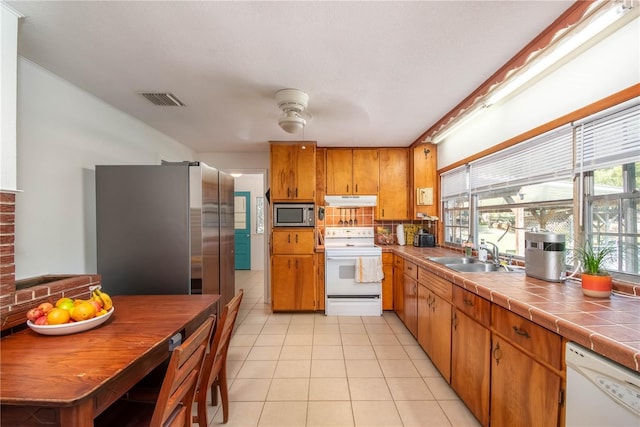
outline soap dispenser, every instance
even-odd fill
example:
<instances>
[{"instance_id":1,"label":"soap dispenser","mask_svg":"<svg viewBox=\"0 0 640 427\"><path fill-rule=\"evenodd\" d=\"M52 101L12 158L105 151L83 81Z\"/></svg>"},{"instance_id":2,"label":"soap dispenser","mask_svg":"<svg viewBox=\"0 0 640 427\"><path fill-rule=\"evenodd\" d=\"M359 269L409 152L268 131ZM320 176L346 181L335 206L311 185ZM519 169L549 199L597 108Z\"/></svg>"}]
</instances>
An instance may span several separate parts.
<instances>
[{"instance_id":1,"label":"soap dispenser","mask_svg":"<svg viewBox=\"0 0 640 427\"><path fill-rule=\"evenodd\" d=\"M488 258L488 256L486 244L484 239L481 239L481 240L478 251L478 259L482 262L486 262Z\"/></svg>"}]
</instances>

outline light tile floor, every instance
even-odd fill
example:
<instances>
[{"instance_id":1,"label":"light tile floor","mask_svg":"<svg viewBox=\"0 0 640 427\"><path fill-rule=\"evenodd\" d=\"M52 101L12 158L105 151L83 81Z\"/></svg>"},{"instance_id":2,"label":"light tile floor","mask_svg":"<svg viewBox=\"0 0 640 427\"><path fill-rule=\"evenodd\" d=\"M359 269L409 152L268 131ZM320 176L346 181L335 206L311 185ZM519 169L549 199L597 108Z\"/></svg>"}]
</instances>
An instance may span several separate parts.
<instances>
[{"instance_id":1,"label":"light tile floor","mask_svg":"<svg viewBox=\"0 0 640 427\"><path fill-rule=\"evenodd\" d=\"M263 299L263 271L236 271L236 289L244 289L245 293L228 353L227 369L229 382L230 418L226 426L328 427L355 426L360 427L391 426L476 426L480 425L440 375L418 344L394 313L386 313L380 317L330 317L318 313L274 314ZM210 426L222 425L222 409L209 406Z\"/></svg>"}]
</instances>

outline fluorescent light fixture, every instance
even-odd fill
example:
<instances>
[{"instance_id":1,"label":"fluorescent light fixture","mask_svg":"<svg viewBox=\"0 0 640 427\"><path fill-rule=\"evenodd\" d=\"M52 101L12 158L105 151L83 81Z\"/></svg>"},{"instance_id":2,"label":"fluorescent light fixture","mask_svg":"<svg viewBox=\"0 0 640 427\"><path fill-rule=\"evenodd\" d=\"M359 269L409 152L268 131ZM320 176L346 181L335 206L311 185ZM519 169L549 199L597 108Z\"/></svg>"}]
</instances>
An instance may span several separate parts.
<instances>
[{"instance_id":1,"label":"fluorescent light fixture","mask_svg":"<svg viewBox=\"0 0 640 427\"><path fill-rule=\"evenodd\" d=\"M508 81L491 94L485 103L487 107L498 102L544 71L582 45L621 18L628 9L623 6L623 4L618 4L602 13L582 29L573 35L569 34L563 39L547 54L536 60L523 71Z\"/></svg>"},{"instance_id":2,"label":"fluorescent light fixture","mask_svg":"<svg viewBox=\"0 0 640 427\"><path fill-rule=\"evenodd\" d=\"M463 124L467 123L477 116L481 112L483 111L486 106L482 105L476 108L472 111L465 113L460 117L457 118L453 123L446 125L443 130L437 132L432 138L432 143L437 144L453 133L460 128Z\"/></svg>"},{"instance_id":3,"label":"fluorescent light fixture","mask_svg":"<svg viewBox=\"0 0 640 427\"><path fill-rule=\"evenodd\" d=\"M242 176L242 173L231 173L230 175L235 178L238 178Z\"/></svg>"}]
</instances>

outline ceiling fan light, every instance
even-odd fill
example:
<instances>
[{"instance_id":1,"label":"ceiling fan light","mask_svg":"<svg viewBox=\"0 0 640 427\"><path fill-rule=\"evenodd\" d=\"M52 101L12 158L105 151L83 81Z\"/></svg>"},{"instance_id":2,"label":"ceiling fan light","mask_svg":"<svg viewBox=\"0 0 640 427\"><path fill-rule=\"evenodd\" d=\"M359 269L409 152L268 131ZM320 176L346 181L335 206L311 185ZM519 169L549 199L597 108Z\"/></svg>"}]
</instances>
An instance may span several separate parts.
<instances>
[{"instance_id":1,"label":"ceiling fan light","mask_svg":"<svg viewBox=\"0 0 640 427\"><path fill-rule=\"evenodd\" d=\"M278 121L278 123L283 130L288 133L298 133L303 129L306 124L306 120L302 117L296 113L291 111L287 111L285 115L281 117Z\"/></svg>"},{"instance_id":2,"label":"ceiling fan light","mask_svg":"<svg viewBox=\"0 0 640 427\"><path fill-rule=\"evenodd\" d=\"M291 110L295 111L300 112L304 111L307 107L309 98L307 94L301 90L295 89L284 89L276 92L276 101L280 109L286 112L286 111Z\"/></svg>"}]
</instances>

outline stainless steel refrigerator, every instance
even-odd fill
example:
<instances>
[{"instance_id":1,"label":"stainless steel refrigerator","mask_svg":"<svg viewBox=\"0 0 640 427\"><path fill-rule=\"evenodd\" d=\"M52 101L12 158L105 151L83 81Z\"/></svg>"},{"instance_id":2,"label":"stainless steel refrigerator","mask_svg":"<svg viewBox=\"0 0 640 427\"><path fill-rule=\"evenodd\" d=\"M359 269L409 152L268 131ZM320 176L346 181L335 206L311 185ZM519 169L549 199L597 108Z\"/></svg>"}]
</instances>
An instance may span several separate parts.
<instances>
[{"instance_id":1,"label":"stainless steel refrigerator","mask_svg":"<svg viewBox=\"0 0 640 427\"><path fill-rule=\"evenodd\" d=\"M131 294L193 294L204 293L221 295L221 305L226 304L235 294L234 235L234 184L231 176L200 162L185 162L157 165L96 165L97 272L101 275L103 288L112 295Z\"/></svg>"}]
</instances>

